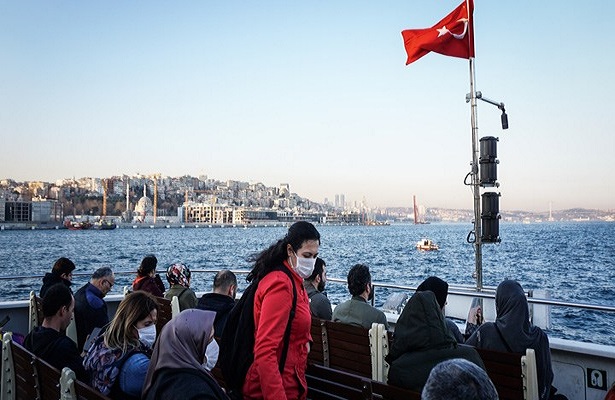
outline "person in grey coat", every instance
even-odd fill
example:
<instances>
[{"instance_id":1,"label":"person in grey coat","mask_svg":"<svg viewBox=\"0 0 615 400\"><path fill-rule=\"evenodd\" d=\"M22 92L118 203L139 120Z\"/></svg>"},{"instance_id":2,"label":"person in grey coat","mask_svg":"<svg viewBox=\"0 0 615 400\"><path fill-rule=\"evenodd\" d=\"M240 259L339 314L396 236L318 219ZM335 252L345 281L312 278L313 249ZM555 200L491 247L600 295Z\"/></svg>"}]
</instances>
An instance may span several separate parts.
<instances>
[{"instance_id":1,"label":"person in grey coat","mask_svg":"<svg viewBox=\"0 0 615 400\"><path fill-rule=\"evenodd\" d=\"M347 278L349 291L352 296L350 300L338 305L333 312L333 321L354 325L361 326L367 329L371 328L372 323L377 323L384 324L387 329L389 328L385 314L368 303L373 297L373 287L371 281L371 276L368 267L362 264L357 264L350 269Z\"/></svg>"}]
</instances>

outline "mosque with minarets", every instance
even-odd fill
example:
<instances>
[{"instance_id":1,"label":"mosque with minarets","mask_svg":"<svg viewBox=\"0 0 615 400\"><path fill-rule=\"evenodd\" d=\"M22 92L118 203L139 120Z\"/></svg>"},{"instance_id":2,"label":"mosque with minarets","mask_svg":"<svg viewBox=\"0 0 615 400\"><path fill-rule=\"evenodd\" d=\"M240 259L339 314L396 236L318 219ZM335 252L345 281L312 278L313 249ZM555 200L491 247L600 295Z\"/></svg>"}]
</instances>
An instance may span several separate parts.
<instances>
[{"instance_id":1,"label":"mosque with minarets","mask_svg":"<svg viewBox=\"0 0 615 400\"><path fill-rule=\"evenodd\" d=\"M153 205L152 200L147 197L147 186L144 184L143 195L138 201L135 206L134 213L134 222L145 222L151 218L153 218Z\"/></svg>"}]
</instances>

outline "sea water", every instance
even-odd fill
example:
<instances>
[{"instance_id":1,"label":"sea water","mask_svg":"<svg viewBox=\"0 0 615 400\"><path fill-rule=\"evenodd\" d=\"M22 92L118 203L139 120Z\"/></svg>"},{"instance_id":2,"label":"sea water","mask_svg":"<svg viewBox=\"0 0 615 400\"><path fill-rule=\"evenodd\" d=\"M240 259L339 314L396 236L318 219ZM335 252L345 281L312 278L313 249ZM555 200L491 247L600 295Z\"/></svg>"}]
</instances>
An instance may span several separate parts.
<instances>
[{"instance_id":1,"label":"sea water","mask_svg":"<svg viewBox=\"0 0 615 400\"><path fill-rule=\"evenodd\" d=\"M54 261L61 256L70 258L77 266L76 272L90 273L100 266L109 265L116 271L135 271L144 255L154 253L159 261L158 271L175 262L182 262L194 269L250 269L249 257L261 251L285 235L287 227L223 228L162 228L117 229L110 231L78 231L58 230L0 231L0 276L41 275L50 270ZM615 306L615 254L615 223L599 222L554 222L535 224L500 223L501 243L483 245L483 285L494 287L504 279L516 279L527 289L547 289L554 300ZM361 263L370 266L373 281L415 286L431 274L440 277L451 284L474 284L474 248L466 239L473 226L465 223L436 223L424 225L355 226L318 226L321 236L320 256L327 262L328 277L345 279L348 271L354 264ZM615 341L615 314L554 306L552 316L552 328L548 332L550 336L613 345ZM0 281L2 300L26 299L30 290L38 291L41 283L40 278ZM196 291L210 291L213 277L206 274L194 274L192 286ZM327 291L333 303L349 298L345 285L328 284ZM430 238L441 247L439 251L423 252L415 249L416 242L423 238ZM120 293L122 286L131 284L134 275L118 275L113 292ZM74 283L77 288L87 281L87 276L75 276ZM381 305L386 299L387 291L379 291L376 305ZM240 290L246 287L245 279L240 278Z\"/></svg>"}]
</instances>

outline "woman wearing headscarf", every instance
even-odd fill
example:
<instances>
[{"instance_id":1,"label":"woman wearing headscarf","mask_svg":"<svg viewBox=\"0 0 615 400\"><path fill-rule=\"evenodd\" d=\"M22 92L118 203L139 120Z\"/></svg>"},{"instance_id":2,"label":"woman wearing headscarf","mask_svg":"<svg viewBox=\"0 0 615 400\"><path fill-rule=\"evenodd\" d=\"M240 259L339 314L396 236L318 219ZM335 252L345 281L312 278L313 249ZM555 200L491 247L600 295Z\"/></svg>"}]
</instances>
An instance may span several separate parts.
<instances>
[{"instance_id":1,"label":"woman wearing headscarf","mask_svg":"<svg viewBox=\"0 0 615 400\"><path fill-rule=\"evenodd\" d=\"M536 356L539 394L540 400L546 400L550 398L551 388L553 377L548 336L538 327L534 326L530 323L529 316L528 302L523 289L519 283L513 280L505 280L499 284L496 290L495 299L496 312L497 316L495 322L488 322L481 325L467 340L466 344L477 347L504 352L520 353L524 354L528 348L534 349Z\"/></svg>"},{"instance_id":2,"label":"woman wearing headscarf","mask_svg":"<svg viewBox=\"0 0 615 400\"><path fill-rule=\"evenodd\" d=\"M172 300L173 296L177 296L179 301L180 311L192 308L196 308L198 301L195 292L190 288L191 276L191 271L187 266L181 263L174 263L167 270L167 280L171 286L165 295L165 298Z\"/></svg>"},{"instance_id":3,"label":"woman wearing headscarf","mask_svg":"<svg viewBox=\"0 0 615 400\"><path fill-rule=\"evenodd\" d=\"M438 277L430 276L417 287L417 292L426 291L430 291L434 293L439 306L443 312L446 304L448 293L448 283ZM454 321L445 317L445 320L447 327L458 343L464 343L464 338Z\"/></svg>"},{"instance_id":4,"label":"woman wearing headscarf","mask_svg":"<svg viewBox=\"0 0 615 400\"><path fill-rule=\"evenodd\" d=\"M132 290L141 290L146 291L158 297L163 297L165 287L160 277L156 272L157 262L157 258L153 255L146 255L137 270L137 276L132 284Z\"/></svg>"},{"instance_id":5,"label":"woman wearing headscarf","mask_svg":"<svg viewBox=\"0 0 615 400\"><path fill-rule=\"evenodd\" d=\"M149 400L194 400L198 399L209 400L228 400L227 396L205 367L205 362L215 360L208 360L208 349L213 341L213 325L215 318L215 312L196 309L189 309L183 311L166 324L162 331L160 339L155 346L143 388L142 399Z\"/></svg>"},{"instance_id":6,"label":"woman wearing headscarf","mask_svg":"<svg viewBox=\"0 0 615 400\"><path fill-rule=\"evenodd\" d=\"M84 367L91 377L91 386L113 399L120 400L139 399L149 364L153 345L156 338L156 328L158 305L153 295L143 291L135 291L127 295L121 302L114 317L103 334L97 338L89 349L83 361Z\"/></svg>"},{"instance_id":7,"label":"woman wearing headscarf","mask_svg":"<svg viewBox=\"0 0 615 400\"><path fill-rule=\"evenodd\" d=\"M462 358L472 362L484 370L484 365L476 350L469 346L458 344L448 329L434 293L429 291L415 293L409 300L401 314L395 327L395 333L390 353L387 357L390 367L387 383L416 391L421 391L433 367L442 361L454 358Z\"/></svg>"}]
</instances>

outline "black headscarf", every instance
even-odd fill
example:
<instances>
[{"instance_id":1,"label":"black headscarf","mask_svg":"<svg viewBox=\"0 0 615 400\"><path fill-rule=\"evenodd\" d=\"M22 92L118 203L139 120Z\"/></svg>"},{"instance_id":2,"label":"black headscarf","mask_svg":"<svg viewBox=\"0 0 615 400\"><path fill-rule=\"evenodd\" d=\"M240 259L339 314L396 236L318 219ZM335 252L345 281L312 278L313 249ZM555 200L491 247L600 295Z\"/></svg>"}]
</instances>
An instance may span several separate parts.
<instances>
[{"instance_id":1,"label":"black headscarf","mask_svg":"<svg viewBox=\"0 0 615 400\"><path fill-rule=\"evenodd\" d=\"M448 293L448 284L443 280L434 276L429 277L418 286L416 292L426 291L430 291L434 293L437 301L441 309L445 306Z\"/></svg>"}]
</instances>

